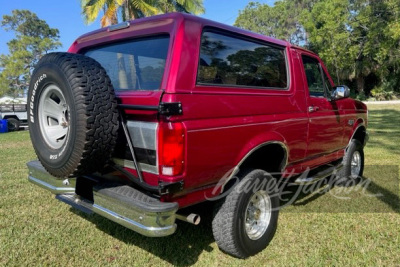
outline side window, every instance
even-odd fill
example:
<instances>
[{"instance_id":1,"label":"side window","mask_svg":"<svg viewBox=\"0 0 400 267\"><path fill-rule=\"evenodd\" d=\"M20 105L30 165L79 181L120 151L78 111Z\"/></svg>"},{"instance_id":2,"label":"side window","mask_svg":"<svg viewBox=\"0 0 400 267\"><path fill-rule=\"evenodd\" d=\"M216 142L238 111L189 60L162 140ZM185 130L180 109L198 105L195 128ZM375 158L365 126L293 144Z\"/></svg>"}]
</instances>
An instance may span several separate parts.
<instances>
[{"instance_id":1,"label":"side window","mask_svg":"<svg viewBox=\"0 0 400 267\"><path fill-rule=\"evenodd\" d=\"M302 56L303 63L304 69L306 75L309 92L311 96L321 97L325 97L324 83L322 78L320 66L318 61L317 60L307 56Z\"/></svg>"},{"instance_id":2,"label":"side window","mask_svg":"<svg viewBox=\"0 0 400 267\"><path fill-rule=\"evenodd\" d=\"M262 87L284 89L288 87L288 79L286 65L286 58L284 48L252 41L210 31L204 31L202 37L201 44L200 59L197 77L197 83L202 84L215 84L239 86L243 86Z\"/></svg>"},{"instance_id":3,"label":"side window","mask_svg":"<svg viewBox=\"0 0 400 267\"><path fill-rule=\"evenodd\" d=\"M323 71L324 81L325 86L325 90L328 92L328 96L329 94L330 96L333 89L329 79L326 73L324 72L326 71Z\"/></svg>"}]
</instances>

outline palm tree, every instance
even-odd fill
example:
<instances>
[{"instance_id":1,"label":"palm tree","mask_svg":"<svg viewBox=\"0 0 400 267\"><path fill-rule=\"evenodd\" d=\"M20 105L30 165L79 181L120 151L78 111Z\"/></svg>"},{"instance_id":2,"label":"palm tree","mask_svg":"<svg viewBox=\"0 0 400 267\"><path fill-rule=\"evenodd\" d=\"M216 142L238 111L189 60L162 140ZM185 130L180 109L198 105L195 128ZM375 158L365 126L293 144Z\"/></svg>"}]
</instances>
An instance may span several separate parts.
<instances>
[{"instance_id":1,"label":"palm tree","mask_svg":"<svg viewBox=\"0 0 400 267\"><path fill-rule=\"evenodd\" d=\"M175 11L188 13L199 14L204 13L203 0L128 0L81 0L81 7L86 23L91 23L95 21L101 11L103 11L103 16L101 19L101 27L103 27L118 23L119 16L124 21L142 17L171 12Z\"/></svg>"},{"instance_id":2,"label":"palm tree","mask_svg":"<svg viewBox=\"0 0 400 267\"><path fill-rule=\"evenodd\" d=\"M118 9L116 6L118 0L112 1L114 0L81 0L82 15L84 15L85 23L89 24L93 22L98 16L101 10L104 12L104 16L101 19L101 27L105 27L105 26L113 24L118 23L116 9Z\"/></svg>"},{"instance_id":3,"label":"palm tree","mask_svg":"<svg viewBox=\"0 0 400 267\"><path fill-rule=\"evenodd\" d=\"M203 0L158 0L160 1L155 1L157 2L157 6L161 13L175 12L175 11L187 13L191 13L197 15L204 13L205 10L203 6Z\"/></svg>"}]
</instances>

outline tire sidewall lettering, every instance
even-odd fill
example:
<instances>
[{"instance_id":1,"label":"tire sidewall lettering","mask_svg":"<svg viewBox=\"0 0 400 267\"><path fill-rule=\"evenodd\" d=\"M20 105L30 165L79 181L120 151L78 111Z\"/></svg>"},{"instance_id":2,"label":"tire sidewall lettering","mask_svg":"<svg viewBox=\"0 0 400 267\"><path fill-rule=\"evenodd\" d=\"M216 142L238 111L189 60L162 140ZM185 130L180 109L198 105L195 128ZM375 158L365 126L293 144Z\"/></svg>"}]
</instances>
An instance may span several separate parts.
<instances>
[{"instance_id":1,"label":"tire sidewall lettering","mask_svg":"<svg viewBox=\"0 0 400 267\"><path fill-rule=\"evenodd\" d=\"M75 128L74 106L69 104L73 102L73 97L69 89L66 89L69 85L60 69L56 66L53 65L43 66L43 71L35 75L35 81L29 93L29 111L30 115L29 124L32 140L38 140L43 139L42 133L40 127L41 127L38 115L38 105L41 95L46 87L52 84L58 86L65 96L68 107L73 109L69 113L69 122L71 123L68 135L67 133L65 144L58 149L51 148L45 142L36 142L36 152L41 162L46 161L52 162L53 168L59 168L63 166L68 159L74 148L69 145L74 143L73 139L75 138L73 132Z\"/></svg>"},{"instance_id":2,"label":"tire sidewall lettering","mask_svg":"<svg viewBox=\"0 0 400 267\"><path fill-rule=\"evenodd\" d=\"M36 66L32 77L28 93L29 115L28 121L31 138L37 157L47 171L55 177L61 177L76 176L94 172L103 169L112 154L117 141L119 126L117 104L113 87L105 69L93 59L79 54L57 52L48 54L42 57ZM54 108L55 116L51 122L47 113L42 113L42 107L37 106L49 97L58 103L56 90L60 92L65 101L62 106ZM55 131L60 137L49 132L51 126L70 127L64 131ZM44 104L43 111L53 113L51 105ZM53 86L57 87L54 95L47 95L52 89L47 86ZM63 143L52 143L59 141ZM57 140L53 138L63 138Z\"/></svg>"},{"instance_id":3,"label":"tire sidewall lettering","mask_svg":"<svg viewBox=\"0 0 400 267\"><path fill-rule=\"evenodd\" d=\"M34 111L35 105L35 100L37 93L38 86L39 86L41 82L45 80L47 78L47 74L46 73L38 74L35 83L33 84L33 88L30 96L29 103L29 119L31 123L35 123L35 115Z\"/></svg>"}]
</instances>

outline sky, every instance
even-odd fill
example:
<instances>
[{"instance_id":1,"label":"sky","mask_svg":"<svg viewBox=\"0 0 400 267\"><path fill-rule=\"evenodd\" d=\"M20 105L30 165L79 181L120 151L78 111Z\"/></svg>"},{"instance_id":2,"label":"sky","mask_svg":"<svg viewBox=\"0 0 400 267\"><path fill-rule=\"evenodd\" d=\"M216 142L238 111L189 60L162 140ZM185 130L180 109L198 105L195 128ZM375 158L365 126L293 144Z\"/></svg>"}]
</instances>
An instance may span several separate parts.
<instances>
[{"instance_id":1,"label":"sky","mask_svg":"<svg viewBox=\"0 0 400 267\"><path fill-rule=\"evenodd\" d=\"M37 14L39 18L44 20L48 23L50 27L59 29L60 33L60 40L63 46L57 51L66 51L76 38L85 33L98 29L100 25L99 19L90 25L85 25L84 21L81 14L80 0L61 0L63 1L38 0L34 1L30 0L0 0L0 19L5 15L10 15L12 10L17 9L27 9ZM205 14L201 15L202 17L226 24L232 25L235 21L239 13L239 10L243 10L250 1L246 0L204 0L203 3L206 10ZM0 54L8 54L7 42L15 36L12 32L7 32L0 28ZM258 2L267 4L272 6L276 0L258 0ZM253 0L255 3L257 0Z\"/></svg>"}]
</instances>

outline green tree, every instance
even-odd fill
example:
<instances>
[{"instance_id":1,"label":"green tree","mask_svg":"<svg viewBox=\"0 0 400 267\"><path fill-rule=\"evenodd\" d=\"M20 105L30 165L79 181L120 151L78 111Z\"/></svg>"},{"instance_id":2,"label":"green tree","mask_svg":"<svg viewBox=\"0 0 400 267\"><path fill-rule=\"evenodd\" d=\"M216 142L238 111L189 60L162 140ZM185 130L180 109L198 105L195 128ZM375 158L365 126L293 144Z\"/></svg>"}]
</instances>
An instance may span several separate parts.
<instances>
[{"instance_id":1,"label":"green tree","mask_svg":"<svg viewBox=\"0 0 400 267\"><path fill-rule=\"evenodd\" d=\"M61 46L59 39L59 31L49 26L45 21L38 18L36 14L26 10L13 10L11 15L4 15L0 25L7 31L15 31L15 38L8 42L9 55L0 55L0 94L9 94L15 97L22 94L24 90L28 87L32 70L34 66L44 54Z\"/></svg>"},{"instance_id":2,"label":"green tree","mask_svg":"<svg viewBox=\"0 0 400 267\"><path fill-rule=\"evenodd\" d=\"M378 91L384 91L388 92L395 91L400 92L400 0L387 0L385 1L371 1L370 6L359 20L368 33L366 35L369 41L365 44L365 50L371 54L375 63L374 65L370 66L371 72L377 75L381 82L374 88Z\"/></svg>"},{"instance_id":3,"label":"green tree","mask_svg":"<svg viewBox=\"0 0 400 267\"><path fill-rule=\"evenodd\" d=\"M118 23L120 20L125 21L138 18L159 14L178 11L187 13L200 14L204 12L204 8L201 0L126 0L81 0L82 12L86 23L93 23L102 11L103 15L100 22L102 27Z\"/></svg>"},{"instance_id":4,"label":"green tree","mask_svg":"<svg viewBox=\"0 0 400 267\"><path fill-rule=\"evenodd\" d=\"M284 1L277 1L273 7L266 4L261 4L257 2L251 2L246 6L244 10L239 11L239 15L234 24L235 26L256 32L265 35L286 40L292 43L299 45L303 44L307 42L307 36L302 25L301 24L299 19L303 11L311 9L312 5L317 0L296 0L288 1L282 0Z\"/></svg>"},{"instance_id":5,"label":"green tree","mask_svg":"<svg viewBox=\"0 0 400 267\"><path fill-rule=\"evenodd\" d=\"M125 21L131 18L132 19L157 14L157 9L154 5L155 0L81 0L82 13L84 17L86 23L90 24L90 23L94 22L101 12L104 12L100 22L102 27L119 23L118 22L118 14L120 13L121 18Z\"/></svg>"},{"instance_id":6,"label":"green tree","mask_svg":"<svg viewBox=\"0 0 400 267\"><path fill-rule=\"evenodd\" d=\"M158 10L158 13L166 13L178 11L177 12L191 13L196 15L204 13L205 10L203 6L203 0L158 0L160 1L156 1L156 6Z\"/></svg>"},{"instance_id":7,"label":"green tree","mask_svg":"<svg viewBox=\"0 0 400 267\"><path fill-rule=\"evenodd\" d=\"M302 13L300 20L308 36L308 48L318 53L321 57L336 79L336 83L340 83L345 73L350 73L354 66L354 62L350 58L352 55L350 48L352 44L351 37L351 30L350 21L351 15L348 11L348 0L333 0L331 1L321 1L314 4L312 9Z\"/></svg>"},{"instance_id":8,"label":"green tree","mask_svg":"<svg viewBox=\"0 0 400 267\"><path fill-rule=\"evenodd\" d=\"M393 67L399 65L399 53L398 51L399 43L395 41L390 25L398 23L399 5L399 1L375 1L353 0L324 0L317 3L313 6L312 10L303 16L301 21L305 29L309 35L309 48L319 53L331 70L335 70L337 78L356 80L356 90L360 93L368 93L370 85L365 82L367 77L372 75L378 77L382 83L390 73L396 72Z\"/></svg>"},{"instance_id":9,"label":"green tree","mask_svg":"<svg viewBox=\"0 0 400 267\"><path fill-rule=\"evenodd\" d=\"M393 91L400 91L400 0L371 1L359 0L282 0L275 3L273 7L263 4L251 3L240 13L234 25L250 30L281 39L285 39L295 44L303 46L319 54L327 66L336 82L350 81L356 91L368 94L374 86L376 90Z\"/></svg>"}]
</instances>

